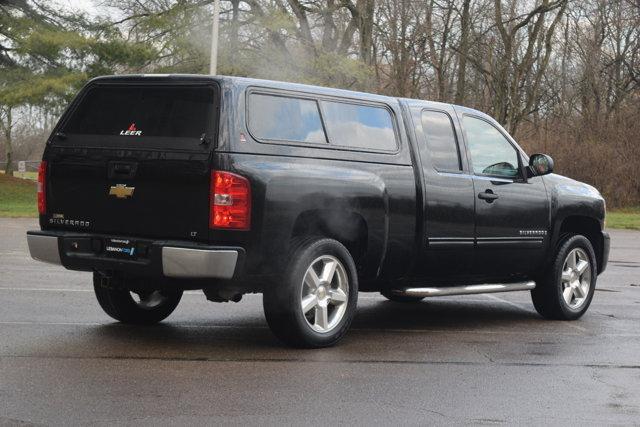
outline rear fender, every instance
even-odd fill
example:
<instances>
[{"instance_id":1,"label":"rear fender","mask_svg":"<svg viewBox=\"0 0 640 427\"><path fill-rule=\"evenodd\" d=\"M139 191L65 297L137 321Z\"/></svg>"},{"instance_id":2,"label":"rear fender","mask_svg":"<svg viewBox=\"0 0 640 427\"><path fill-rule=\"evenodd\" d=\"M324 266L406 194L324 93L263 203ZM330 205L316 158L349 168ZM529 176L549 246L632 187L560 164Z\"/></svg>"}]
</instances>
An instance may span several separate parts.
<instances>
[{"instance_id":1,"label":"rear fender","mask_svg":"<svg viewBox=\"0 0 640 427\"><path fill-rule=\"evenodd\" d=\"M260 259L251 264L260 269L266 268L275 273L281 271L286 260L291 238L302 233L319 233L335 238L354 250L356 243L364 240L366 249L362 253L354 254L354 258L359 258L362 275L375 278L384 260L389 231L389 199L385 184L375 170L376 165L363 164L357 170L352 163L289 158L284 161L264 158L263 162L250 160L234 164L234 169L252 177L252 184L258 189L254 194L256 224L260 224L258 240Z\"/></svg>"}]
</instances>

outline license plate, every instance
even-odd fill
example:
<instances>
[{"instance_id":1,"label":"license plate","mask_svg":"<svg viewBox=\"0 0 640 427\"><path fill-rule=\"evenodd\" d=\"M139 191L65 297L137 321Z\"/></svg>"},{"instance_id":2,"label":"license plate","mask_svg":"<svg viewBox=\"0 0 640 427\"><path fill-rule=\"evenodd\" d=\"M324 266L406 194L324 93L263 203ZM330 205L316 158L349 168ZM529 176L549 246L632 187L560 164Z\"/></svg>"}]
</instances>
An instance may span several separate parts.
<instances>
[{"instance_id":1,"label":"license plate","mask_svg":"<svg viewBox=\"0 0 640 427\"><path fill-rule=\"evenodd\" d=\"M105 251L107 255L116 257L125 258L131 258L135 257L136 253L136 246L134 241L126 239L117 239L107 239L105 245Z\"/></svg>"}]
</instances>

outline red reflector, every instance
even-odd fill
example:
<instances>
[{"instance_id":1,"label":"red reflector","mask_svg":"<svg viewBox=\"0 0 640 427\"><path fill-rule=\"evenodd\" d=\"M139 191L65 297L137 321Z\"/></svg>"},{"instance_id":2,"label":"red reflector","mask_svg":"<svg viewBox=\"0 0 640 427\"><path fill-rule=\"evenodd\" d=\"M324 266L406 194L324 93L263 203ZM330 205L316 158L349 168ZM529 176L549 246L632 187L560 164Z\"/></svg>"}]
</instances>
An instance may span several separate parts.
<instances>
[{"instance_id":1,"label":"red reflector","mask_svg":"<svg viewBox=\"0 0 640 427\"><path fill-rule=\"evenodd\" d=\"M243 230L248 230L250 227L251 205L251 194L249 181L244 177L228 172L214 171L212 174L210 209L210 228L217 228Z\"/></svg>"},{"instance_id":2,"label":"red reflector","mask_svg":"<svg viewBox=\"0 0 640 427\"><path fill-rule=\"evenodd\" d=\"M39 166L38 172L37 191L37 201L39 214L42 215L46 214L46 181L47 163L46 161L42 161Z\"/></svg>"}]
</instances>

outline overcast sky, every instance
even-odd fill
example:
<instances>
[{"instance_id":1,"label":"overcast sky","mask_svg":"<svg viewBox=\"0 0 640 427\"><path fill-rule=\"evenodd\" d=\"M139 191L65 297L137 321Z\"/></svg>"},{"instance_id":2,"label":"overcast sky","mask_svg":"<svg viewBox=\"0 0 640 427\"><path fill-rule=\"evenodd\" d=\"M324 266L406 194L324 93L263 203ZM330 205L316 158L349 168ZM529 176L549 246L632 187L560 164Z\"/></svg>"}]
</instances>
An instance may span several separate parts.
<instances>
[{"instance_id":1,"label":"overcast sky","mask_svg":"<svg viewBox=\"0 0 640 427\"><path fill-rule=\"evenodd\" d=\"M104 8L98 6L102 2L99 0L55 0L51 3L55 3L68 10L81 11L89 14L94 16L105 12Z\"/></svg>"}]
</instances>

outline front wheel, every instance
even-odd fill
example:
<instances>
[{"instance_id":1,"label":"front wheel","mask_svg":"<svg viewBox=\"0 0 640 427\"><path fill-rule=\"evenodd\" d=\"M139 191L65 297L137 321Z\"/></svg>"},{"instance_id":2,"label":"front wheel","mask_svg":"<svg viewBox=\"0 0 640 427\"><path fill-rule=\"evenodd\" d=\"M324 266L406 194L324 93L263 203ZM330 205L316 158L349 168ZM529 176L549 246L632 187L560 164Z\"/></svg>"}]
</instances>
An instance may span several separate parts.
<instances>
[{"instance_id":1,"label":"front wheel","mask_svg":"<svg viewBox=\"0 0 640 427\"><path fill-rule=\"evenodd\" d=\"M94 290L99 304L106 314L122 323L137 324L153 324L162 321L174 311L180 301L183 291L178 289L152 289L133 292L121 286L112 279L103 277L99 273L94 273Z\"/></svg>"},{"instance_id":2,"label":"front wheel","mask_svg":"<svg viewBox=\"0 0 640 427\"><path fill-rule=\"evenodd\" d=\"M349 251L341 244L333 239L323 238L303 238L293 242L287 269L280 282L269 286L264 290L263 301L265 316L272 331L281 341L296 347L316 348L334 345L345 335L351 323L356 311L358 288L356 268Z\"/></svg>"},{"instance_id":3,"label":"front wheel","mask_svg":"<svg viewBox=\"0 0 640 427\"><path fill-rule=\"evenodd\" d=\"M532 301L537 312L547 319L566 320L575 320L582 316L587 310L592 300L596 286L597 274L597 265L593 248L589 240L585 236L568 234L563 236L558 244L555 257L541 279L537 281L537 286L531 291Z\"/></svg>"}]
</instances>

